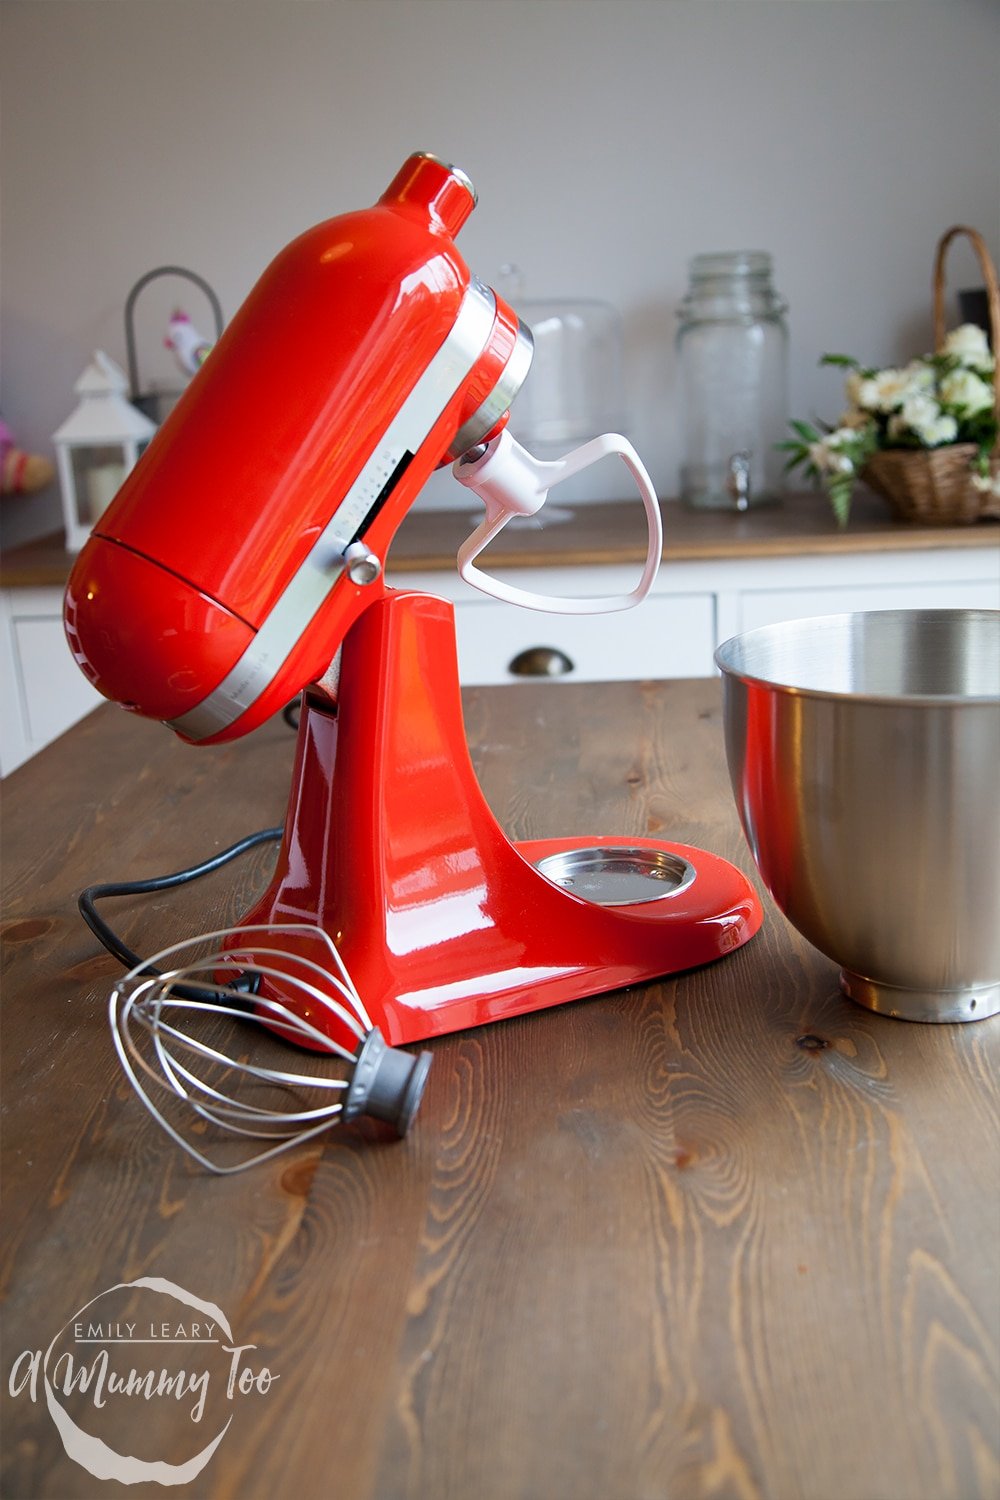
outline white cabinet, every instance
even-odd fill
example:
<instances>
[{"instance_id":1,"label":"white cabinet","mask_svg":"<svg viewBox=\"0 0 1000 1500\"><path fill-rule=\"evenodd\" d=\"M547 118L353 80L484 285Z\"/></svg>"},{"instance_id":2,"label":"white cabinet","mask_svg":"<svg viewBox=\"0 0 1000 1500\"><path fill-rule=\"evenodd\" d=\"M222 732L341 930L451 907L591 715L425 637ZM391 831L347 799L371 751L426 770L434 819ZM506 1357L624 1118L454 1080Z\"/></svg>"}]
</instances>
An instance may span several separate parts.
<instances>
[{"instance_id":1,"label":"white cabinet","mask_svg":"<svg viewBox=\"0 0 1000 1500\"><path fill-rule=\"evenodd\" d=\"M462 683L484 685L522 680L510 665L518 656L530 651L558 653L569 663L568 679L581 681L624 680L652 677L697 677L711 675L716 602L710 590L677 594L662 590L650 595L639 609L608 614L569 616L532 610L494 601L466 584L454 573L443 570L418 574L389 573L389 584L436 594L454 601L460 675ZM525 590L550 595L602 595L627 593L635 587L640 567L598 566L503 570L503 581Z\"/></svg>"},{"instance_id":2,"label":"white cabinet","mask_svg":"<svg viewBox=\"0 0 1000 1500\"><path fill-rule=\"evenodd\" d=\"M983 548L958 552L942 550L901 554L871 554L832 558L782 559L780 568L772 564L769 575L749 578L739 592L739 630L747 630L784 620L839 612L900 608L1000 608L1000 548Z\"/></svg>"},{"instance_id":3,"label":"white cabinet","mask_svg":"<svg viewBox=\"0 0 1000 1500\"><path fill-rule=\"evenodd\" d=\"M633 612L575 617L541 616L502 603L462 604L455 613L460 676L465 683L490 684L509 682L520 676L511 670L511 663L532 653L555 653L561 660L563 674L575 681L620 680L665 677L701 677L711 674L714 601L710 594L680 598L648 597L637 620L630 618Z\"/></svg>"},{"instance_id":4,"label":"white cabinet","mask_svg":"<svg viewBox=\"0 0 1000 1500\"><path fill-rule=\"evenodd\" d=\"M453 567L416 572L389 567L389 584L433 593L454 601L461 680L468 685L526 680L510 667L519 654L540 650L559 653L570 666L560 680L576 681L709 676L714 672L713 654L718 644L741 631L779 620L833 612L896 607L1000 607L1000 549L990 536L988 545L866 550L796 555L671 559L670 542L653 592L638 609L609 615L567 616L526 610L495 602L462 582ZM0 774L7 774L103 701L81 675L66 645L61 622L62 587L6 587L0 593ZM640 564L505 568L502 577L520 588L543 593L583 595L626 594L636 585Z\"/></svg>"},{"instance_id":5,"label":"white cabinet","mask_svg":"<svg viewBox=\"0 0 1000 1500\"><path fill-rule=\"evenodd\" d=\"M67 647L62 624L62 589L51 587L9 588L0 592L0 775L6 775L104 701L81 674Z\"/></svg>"},{"instance_id":6,"label":"white cabinet","mask_svg":"<svg viewBox=\"0 0 1000 1500\"><path fill-rule=\"evenodd\" d=\"M564 680L590 681L629 678L700 677L712 675L714 649L731 636L767 623L828 613L891 608L1000 608L1000 547L987 546L789 556L753 556L671 562L668 552L650 596L635 610L604 616L567 616L531 611L492 601L462 582L454 571L390 572L389 583L437 594L455 602L460 674L464 684L492 684L525 679L510 666L519 655L531 649L557 651L572 665ZM503 580L536 592L587 595L628 592L636 583L639 567L595 566L503 571Z\"/></svg>"}]
</instances>

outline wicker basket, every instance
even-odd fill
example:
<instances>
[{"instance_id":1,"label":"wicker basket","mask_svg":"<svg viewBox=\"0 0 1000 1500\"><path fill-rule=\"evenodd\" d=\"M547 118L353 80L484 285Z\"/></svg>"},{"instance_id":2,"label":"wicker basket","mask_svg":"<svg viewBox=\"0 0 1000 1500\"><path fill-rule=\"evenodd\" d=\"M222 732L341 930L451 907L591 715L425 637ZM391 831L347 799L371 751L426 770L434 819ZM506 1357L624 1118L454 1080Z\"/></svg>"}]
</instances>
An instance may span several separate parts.
<instances>
[{"instance_id":1,"label":"wicker basket","mask_svg":"<svg viewBox=\"0 0 1000 1500\"><path fill-rule=\"evenodd\" d=\"M897 519L927 525L956 525L1000 516L1000 498L974 486L972 464L977 452L975 444L959 444L926 450L883 450L872 456L861 472L860 479L887 501ZM970 239L981 265L987 293L993 354L1000 354L1000 294L996 271L982 237L973 229L959 224L948 230L938 244L934 269L934 348L941 349L945 336L944 291L944 265L947 249L954 238L963 235ZM993 378L995 409L1000 416L1000 358L996 358ZM1000 472L1000 446L995 445L991 459L991 474L995 481Z\"/></svg>"}]
</instances>

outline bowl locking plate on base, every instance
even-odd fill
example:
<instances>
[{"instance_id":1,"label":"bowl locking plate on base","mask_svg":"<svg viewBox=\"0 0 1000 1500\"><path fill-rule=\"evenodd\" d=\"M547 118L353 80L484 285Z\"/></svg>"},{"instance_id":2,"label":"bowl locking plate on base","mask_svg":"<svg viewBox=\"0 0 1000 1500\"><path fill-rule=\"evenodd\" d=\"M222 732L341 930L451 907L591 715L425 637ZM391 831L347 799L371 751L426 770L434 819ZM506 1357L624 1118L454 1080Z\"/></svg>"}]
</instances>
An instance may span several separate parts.
<instances>
[{"instance_id":1,"label":"bowl locking plate on base","mask_svg":"<svg viewBox=\"0 0 1000 1500\"><path fill-rule=\"evenodd\" d=\"M688 888L695 879L696 870L690 862L668 851L627 845L568 848L537 861L536 869L555 883L581 897L603 906L627 905L669 898Z\"/></svg>"}]
</instances>

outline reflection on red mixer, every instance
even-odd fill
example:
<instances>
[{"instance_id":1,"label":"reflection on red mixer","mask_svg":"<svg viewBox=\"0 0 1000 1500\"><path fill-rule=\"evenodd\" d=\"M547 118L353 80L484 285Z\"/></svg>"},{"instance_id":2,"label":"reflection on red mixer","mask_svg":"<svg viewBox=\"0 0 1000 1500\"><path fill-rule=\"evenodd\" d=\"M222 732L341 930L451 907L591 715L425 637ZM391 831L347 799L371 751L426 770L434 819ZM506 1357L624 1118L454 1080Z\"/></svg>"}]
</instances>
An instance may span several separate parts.
<instances>
[{"instance_id":1,"label":"reflection on red mixer","mask_svg":"<svg viewBox=\"0 0 1000 1500\"><path fill-rule=\"evenodd\" d=\"M531 362L531 339L510 308L471 275L452 240L476 202L466 175L426 154L409 158L373 208L330 219L299 236L270 264L105 514L75 564L67 592L65 618L70 647L84 673L102 693L137 713L166 721L190 742L211 743L244 734L325 673L352 621L383 592L382 565L392 536L432 470L498 433Z\"/></svg>"}]
</instances>

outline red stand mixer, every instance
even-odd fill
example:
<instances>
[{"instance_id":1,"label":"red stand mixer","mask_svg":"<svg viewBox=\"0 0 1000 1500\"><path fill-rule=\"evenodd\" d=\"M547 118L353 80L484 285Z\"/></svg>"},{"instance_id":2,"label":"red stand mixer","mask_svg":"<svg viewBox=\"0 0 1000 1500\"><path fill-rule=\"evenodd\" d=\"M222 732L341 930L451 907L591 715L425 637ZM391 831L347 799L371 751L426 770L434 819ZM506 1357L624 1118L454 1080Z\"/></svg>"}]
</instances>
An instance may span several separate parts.
<instances>
[{"instance_id":1,"label":"red stand mixer","mask_svg":"<svg viewBox=\"0 0 1000 1500\"><path fill-rule=\"evenodd\" d=\"M269 266L98 524L72 571L66 595L66 634L81 669L100 691L129 710L164 721L191 744L215 744L244 734L303 693L293 787L275 876L246 924L291 924L315 924L333 940L371 1016L389 1043L406 1043L654 978L715 960L750 939L762 920L758 898L743 875L719 857L669 842L605 838L510 842L490 812L471 766L462 717L451 605L434 597L386 588L383 567L394 533L432 471L445 463L486 502L486 518L458 555L463 577L512 603L565 612L622 609L640 601L656 576L662 541L656 496L636 454L622 437L603 437L554 464L534 461L505 432L508 410L530 367L531 338L510 307L469 273L453 242L476 199L466 175L428 155L410 156L374 208L333 218L298 237ZM648 559L634 594L606 599L552 600L517 591L481 573L473 560L512 515L537 511L549 487L608 454L619 455L638 482L649 524ZM287 395L274 401L276 371Z\"/></svg>"}]
</instances>

